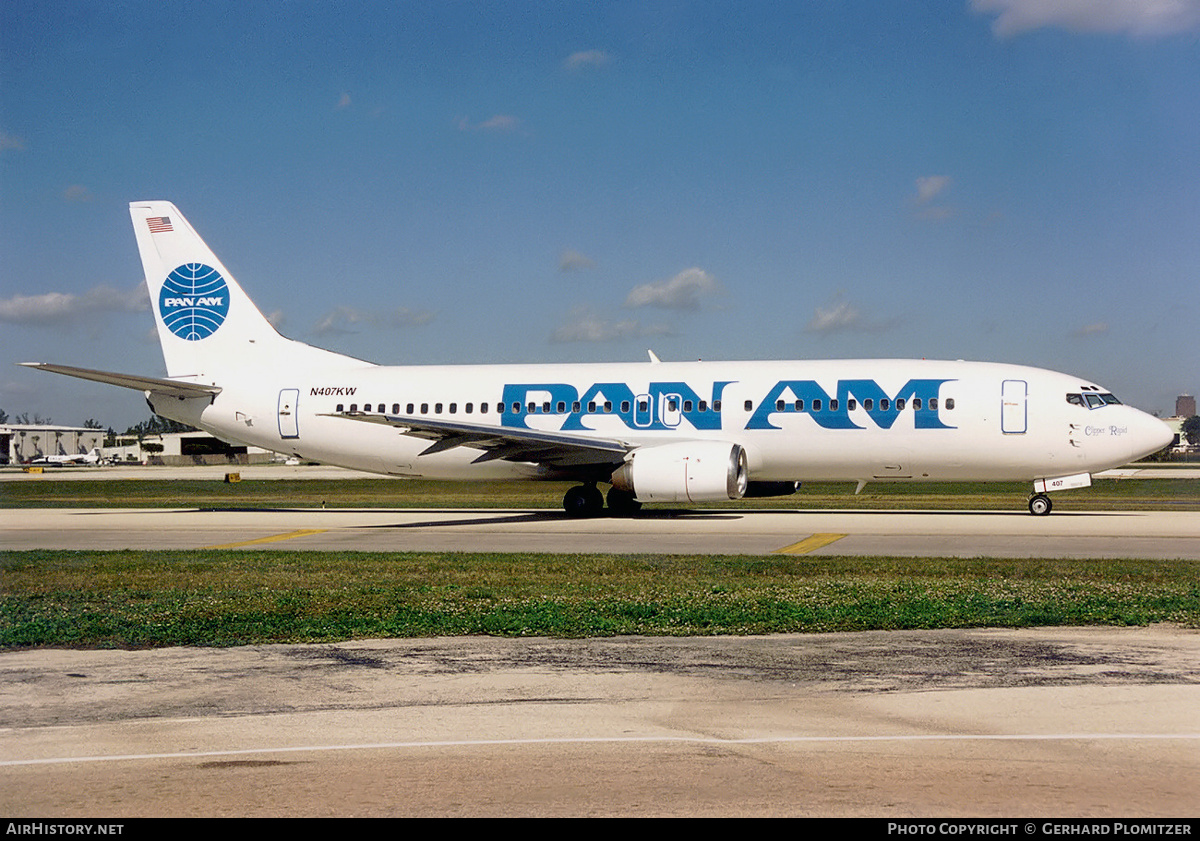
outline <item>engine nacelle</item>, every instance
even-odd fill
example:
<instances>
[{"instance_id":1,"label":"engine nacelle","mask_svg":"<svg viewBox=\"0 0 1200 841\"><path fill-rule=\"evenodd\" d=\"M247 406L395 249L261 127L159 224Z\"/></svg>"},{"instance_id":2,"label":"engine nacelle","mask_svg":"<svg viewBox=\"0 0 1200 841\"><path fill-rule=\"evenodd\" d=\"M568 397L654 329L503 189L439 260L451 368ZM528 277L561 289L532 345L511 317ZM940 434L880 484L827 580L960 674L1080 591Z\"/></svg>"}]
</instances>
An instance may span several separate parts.
<instances>
[{"instance_id":1,"label":"engine nacelle","mask_svg":"<svg viewBox=\"0 0 1200 841\"><path fill-rule=\"evenodd\" d=\"M715 441L693 441L639 448L631 453L624 464L612 474L611 481L614 487L632 493L639 502L690 502L739 499L745 494L748 481L747 457L741 445Z\"/></svg>"}]
</instances>

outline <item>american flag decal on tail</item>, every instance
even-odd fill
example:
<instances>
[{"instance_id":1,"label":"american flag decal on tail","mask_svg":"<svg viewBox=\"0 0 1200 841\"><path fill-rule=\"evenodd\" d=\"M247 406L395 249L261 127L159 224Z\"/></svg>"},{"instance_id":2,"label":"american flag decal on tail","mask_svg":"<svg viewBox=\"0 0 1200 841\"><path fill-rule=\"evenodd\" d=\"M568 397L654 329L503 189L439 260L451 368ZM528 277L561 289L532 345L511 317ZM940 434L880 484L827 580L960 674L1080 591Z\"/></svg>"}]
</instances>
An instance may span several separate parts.
<instances>
[{"instance_id":1,"label":"american flag decal on tail","mask_svg":"<svg viewBox=\"0 0 1200 841\"><path fill-rule=\"evenodd\" d=\"M147 222L149 229L152 233L172 232L173 228L169 217L161 216L163 217L147 217Z\"/></svg>"}]
</instances>

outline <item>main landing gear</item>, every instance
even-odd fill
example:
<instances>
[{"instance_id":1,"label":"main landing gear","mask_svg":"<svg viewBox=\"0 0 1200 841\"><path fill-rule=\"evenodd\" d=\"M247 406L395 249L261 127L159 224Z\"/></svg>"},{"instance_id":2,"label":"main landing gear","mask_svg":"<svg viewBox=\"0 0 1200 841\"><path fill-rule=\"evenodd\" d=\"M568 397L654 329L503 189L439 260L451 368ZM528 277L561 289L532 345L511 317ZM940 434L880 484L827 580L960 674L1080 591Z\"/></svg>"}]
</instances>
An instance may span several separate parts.
<instances>
[{"instance_id":1,"label":"main landing gear","mask_svg":"<svg viewBox=\"0 0 1200 841\"><path fill-rule=\"evenodd\" d=\"M569 517L583 518L600 516L604 510L605 497L594 483L573 487L567 491L563 500L563 508ZM637 512L641 507L641 503L636 500L632 493L616 488L610 488L607 497L609 513L613 516L629 516Z\"/></svg>"},{"instance_id":2,"label":"main landing gear","mask_svg":"<svg viewBox=\"0 0 1200 841\"><path fill-rule=\"evenodd\" d=\"M1029 510L1032 515L1039 516L1049 515L1052 510L1052 501L1048 495L1041 493L1035 493L1029 499L1028 504Z\"/></svg>"}]
</instances>

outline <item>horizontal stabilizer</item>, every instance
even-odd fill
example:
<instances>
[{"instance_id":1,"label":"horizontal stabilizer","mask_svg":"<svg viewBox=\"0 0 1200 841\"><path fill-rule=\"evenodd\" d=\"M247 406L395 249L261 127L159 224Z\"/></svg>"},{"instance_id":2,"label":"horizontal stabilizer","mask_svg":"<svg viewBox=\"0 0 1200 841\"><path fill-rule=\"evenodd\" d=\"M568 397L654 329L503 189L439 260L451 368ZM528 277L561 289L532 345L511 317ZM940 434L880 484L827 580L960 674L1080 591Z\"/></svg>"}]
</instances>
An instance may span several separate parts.
<instances>
[{"instance_id":1,"label":"horizontal stabilizer","mask_svg":"<svg viewBox=\"0 0 1200 841\"><path fill-rule=\"evenodd\" d=\"M147 391L179 398L191 398L215 395L221 392L220 387L175 380L118 373L47 363L17 363L25 367L51 372L142 391Z\"/></svg>"}]
</instances>

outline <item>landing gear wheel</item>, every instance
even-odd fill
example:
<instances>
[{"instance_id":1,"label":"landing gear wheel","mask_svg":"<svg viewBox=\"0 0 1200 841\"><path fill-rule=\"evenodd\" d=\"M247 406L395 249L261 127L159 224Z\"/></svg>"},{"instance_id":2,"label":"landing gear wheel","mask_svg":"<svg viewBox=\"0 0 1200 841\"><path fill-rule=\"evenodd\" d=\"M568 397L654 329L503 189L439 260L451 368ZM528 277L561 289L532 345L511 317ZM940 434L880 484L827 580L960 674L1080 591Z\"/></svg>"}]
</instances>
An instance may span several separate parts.
<instances>
[{"instance_id":1,"label":"landing gear wheel","mask_svg":"<svg viewBox=\"0 0 1200 841\"><path fill-rule=\"evenodd\" d=\"M1036 516L1044 516L1050 514L1052 510L1052 503L1050 497L1044 494L1035 494L1029 500L1028 506L1030 513Z\"/></svg>"},{"instance_id":2,"label":"landing gear wheel","mask_svg":"<svg viewBox=\"0 0 1200 841\"><path fill-rule=\"evenodd\" d=\"M563 500L563 508L569 516L580 518L596 516L602 512L604 504L603 494L593 485L583 485L571 488L566 493Z\"/></svg>"},{"instance_id":3,"label":"landing gear wheel","mask_svg":"<svg viewBox=\"0 0 1200 841\"><path fill-rule=\"evenodd\" d=\"M636 500L632 493L614 487L609 490L607 496L607 503L610 514L615 517L625 517L634 515L640 510L642 503Z\"/></svg>"}]
</instances>

